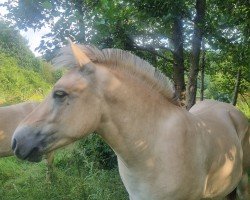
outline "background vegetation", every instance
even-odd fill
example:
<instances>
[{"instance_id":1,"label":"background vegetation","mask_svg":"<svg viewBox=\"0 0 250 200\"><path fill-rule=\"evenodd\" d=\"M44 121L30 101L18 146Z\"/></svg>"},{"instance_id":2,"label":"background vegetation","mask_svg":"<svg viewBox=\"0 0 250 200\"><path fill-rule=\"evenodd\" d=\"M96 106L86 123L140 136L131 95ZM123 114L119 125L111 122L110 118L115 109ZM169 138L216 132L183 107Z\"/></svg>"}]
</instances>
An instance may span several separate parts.
<instances>
[{"instance_id":1,"label":"background vegetation","mask_svg":"<svg viewBox=\"0 0 250 200\"><path fill-rule=\"evenodd\" d=\"M99 165L95 166L100 160L101 157L94 157L96 149L92 154L90 159L82 149L81 142L73 145L64 150L57 152L54 163L53 175L50 183L46 178L46 166L44 162L40 163L30 163L17 160L15 157L1 158L0 163L0 199L5 200L20 199L25 200L42 199L40 200L51 199L55 200L70 199L99 200L103 199L122 200L127 200L128 196L121 181L116 166L108 170ZM84 145L84 149L91 149L95 142L92 142L87 145ZM107 149L107 147L102 146L103 149Z\"/></svg>"},{"instance_id":2,"label":"background vegetation","mask_svg":"<svg viewBox=\"0 0 250 200\"><path fill-rule=\"evenodd\" d=\"M61 46L65 45L67 37L73 37L76 42L94 44L101 48L120 48L131 51L149 62L173 79L178 96L188 109L197 99L210 98L235 104L250 118L249 98L250 60L249 36L250 26L249 22L250 14L250 6L248 1L231 0L227 1L201 0L192 1L186 0L172 1L150 0L116 0L112 1L102 0L89 1L73 0L38 0L30 1L22 0L16 1L10 0L0 5L7 8L8 14L0 17L0 71L0 104L4 105L29 100L41 100L46 96L52 86L62 73L51 69L50 61ZM116 157L110 148L95 134L86 139L58 152L56 156L52 181L48 182L45 177L46 167L45 163L33 164L22 162L13 158L0 158L0 199L93 199L97 200L106 199L129 199L121 182L117 169ZM26 30L30 28L38 30L45 26L50 27L52 31L44 36L37 50L44 56L36 58L27 46L27 42L19 35L19 30Z\"/></svg>"},{"instance_id":3,"label":"background vegetation","mask_svg":"<svg viewBox=\"0 0 250 200\"><path fill-rule=\"evenodd\" d=\"M94 44L101 48L119 48L131 51L152 63L172 78L174 82L177 95L189 109L196 101L199 70L201 73L201 99L207 87L203 87L204 74L214 77L218 72L231 83L219 82L222 88L228 86L229 101L235 104L238 94L247 96L247 85L249 78L250 70L249 66L250 42L249 32L250 28L249 19L250 13L249 2L244 0L230 0L225 2L212 0L180 0L176 1L172 0L165 1L159 0L116 0L112 1L102 0L91 1L87 0L57 0L53 1L47 0L36 0L29 3L25 0L14 1L9 0L3 5L10 11L5 17L17 28L23 30L30 28L38 30L42 27L46 26L51 28L51 32L44 36L37 50L42 53L45 60L50 60L61 46L65 45L67 37L73 37L76 42ZM217 94L225 92L217 89ZM240 87L234 87L238 81Z\"/></svg>"}]
</instances>

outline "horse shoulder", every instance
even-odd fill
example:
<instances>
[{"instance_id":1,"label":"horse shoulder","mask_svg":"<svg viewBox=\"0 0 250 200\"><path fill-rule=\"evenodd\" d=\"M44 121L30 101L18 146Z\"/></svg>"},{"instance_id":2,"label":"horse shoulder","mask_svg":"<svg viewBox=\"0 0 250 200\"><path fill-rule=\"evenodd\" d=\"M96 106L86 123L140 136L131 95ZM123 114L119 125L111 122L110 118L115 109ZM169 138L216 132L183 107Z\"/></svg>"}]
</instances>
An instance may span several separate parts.
<instances>
[{"instance_id":1,"label":"horse shoulder","mask_svg":"<svg viewBox=\"0 0 250 200\"><path fill-rule=\"evenodd\" d=\"M165 163L164 163L167 180L171 183L172 191L178 191L178 188L183 188L183 194L198 197L203 191L203 184L205 179L206 171L204 167L204 163L206 159L206 153L204 150L202 142L200 135L199 129L197 129L197 122L195 118L189 113L184 110L180 110L176 112L176 116L172 116L172 118L167 120L168 121L165 125L165 134L163 138L159 137L159 141L161 142L163 150L165 144L165 155L161 155L165 159ZM194 177L193 174L199 174ZM188 194L192 191L192 195ZM162 147L159 144L158 147Z\"/></svg>"}]
</instances>

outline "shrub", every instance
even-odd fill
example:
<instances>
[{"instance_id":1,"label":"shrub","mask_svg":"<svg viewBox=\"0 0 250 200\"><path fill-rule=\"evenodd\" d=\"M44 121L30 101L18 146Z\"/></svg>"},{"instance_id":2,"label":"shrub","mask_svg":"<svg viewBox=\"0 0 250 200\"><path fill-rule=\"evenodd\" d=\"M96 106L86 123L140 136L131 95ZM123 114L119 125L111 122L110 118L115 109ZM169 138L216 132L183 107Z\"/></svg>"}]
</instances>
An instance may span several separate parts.
<instances>
[{"instance_id":1,"label":"shrub","mask_svg":"<svg viewBox=\"0 0 250 200\"><path fill-rule=\"evenodd\" d=\"M16 59L10 57L3 53L0 53L0 80L1 84L0 85L0 103L15 103L30 100L41 100L47 94L51 87L49 83L42 78L40 74L30 69L25 69L19 67Z\"/></svg>"}]
</instances>

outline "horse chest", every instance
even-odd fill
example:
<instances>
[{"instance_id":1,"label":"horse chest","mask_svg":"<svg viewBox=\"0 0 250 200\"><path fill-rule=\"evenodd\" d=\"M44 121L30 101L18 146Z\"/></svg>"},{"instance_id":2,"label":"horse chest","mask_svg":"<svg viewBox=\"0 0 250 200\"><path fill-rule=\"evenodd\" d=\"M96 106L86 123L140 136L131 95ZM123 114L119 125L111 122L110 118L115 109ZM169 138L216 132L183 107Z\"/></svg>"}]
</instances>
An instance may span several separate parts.
<instances>
[{"instance_id":1,"label":"horse chest","mask_svg":"<svg viewBox=\"0 0 250 200\"><path fill-rule=\"evenodd\" d=\"M129 194L131 200L153 200L151 199L158 200L180 200L184 198L191 200L192 199L197 199L197 193L200 193L196 185L194 186L195 181L187 183L185 180L184 182L182 174L172 174L172 175L164 173L161 169L156 170L148 171L142 168L139 170L128 170L128 169L121 160L118 159L119 169L120 175L123 182ZM195 188L191 195L190 192L191 188Z\"/></svg>"},{"instance_id":2,"label":"horse chest","mask_svg":"<svg viewBox=\"0 0 250 200\"><path fill-rule=\"evenodd\" d=\"M133 175L133 173L130 174L122 172L121 168L119 168L120 174L123 182L129 194L130 199L133 200L138 200L161 199L159 191L155 191L155 184L152 184L153 180L151 183L150 178L150 176L146 177L138 177L138 175Z\"/></svg>"}]
</instances>

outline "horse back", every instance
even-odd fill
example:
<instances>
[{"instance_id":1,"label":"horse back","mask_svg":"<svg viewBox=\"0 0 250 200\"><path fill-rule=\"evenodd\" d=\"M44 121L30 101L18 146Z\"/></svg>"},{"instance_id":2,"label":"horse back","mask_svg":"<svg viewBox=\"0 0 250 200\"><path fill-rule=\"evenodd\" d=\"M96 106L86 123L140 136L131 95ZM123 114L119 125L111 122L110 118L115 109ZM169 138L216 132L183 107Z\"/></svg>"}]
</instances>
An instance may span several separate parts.
<instances>
[{"instance_id":1,"label":"horse back","mask_svg":"<svg viewBox=\"0 0 250 200\"><path fill-rule=\"evenodd\" d=\"M207 119L205 120L209 121L209 119L214 119L219 123L226 123L227 126L229 126L234 129L237 134L238 138L240 139L241 143L243 143L247 134L249 131L249 125L248 120L241 111L237 110L233 105L213 100L207 100L200 102L193 106L190 110L191 113L197 116L202 119Z\"/></svg>"},{"instance_id":2,"label":"horse back","mask_svg":"<svg viewBox=\"0 0 250 200\"><path fill-rule=\"evenodd\" d=\"M233 105L216 101L212 100L206 100L201 102L200 102L191 108L190 111L191 113L196 115L200 118L208 118L214 119L214 118L219 121L225 121L225 123L233 129L234 129L241 143L243 151L243 164L244 168L250 168L250 155L249 157L250 151L250 125L247 118L246 117L242 112L236 109ZM222 120L219 119L221 118Z\"/></svg>"}]
</instances>

